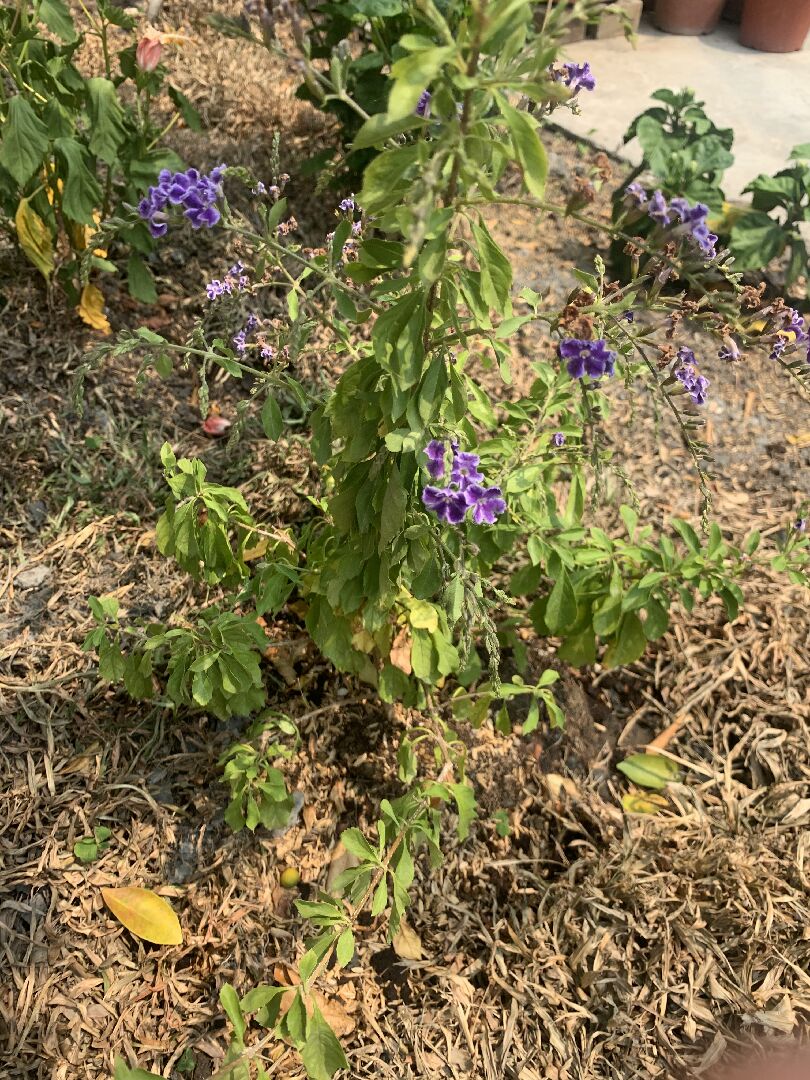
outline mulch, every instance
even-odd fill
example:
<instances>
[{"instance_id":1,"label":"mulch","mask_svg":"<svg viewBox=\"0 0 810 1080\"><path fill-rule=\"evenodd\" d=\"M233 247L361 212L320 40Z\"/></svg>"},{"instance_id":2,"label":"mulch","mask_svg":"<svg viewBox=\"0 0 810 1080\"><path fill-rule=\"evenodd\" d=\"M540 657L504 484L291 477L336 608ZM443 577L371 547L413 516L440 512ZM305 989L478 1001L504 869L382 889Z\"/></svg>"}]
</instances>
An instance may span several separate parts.
<instances>
[{"instance_id":1,"label":"mulch","mask_svg":"<svg viewBox=\"0 0 810 1080\"><path fill-rule=\"evenodd\" d=\"M275 523L297 513L315 474L305 442L292 438L272 446L252 430L233 448L200 432L194 372L180 371L134 395L135 361L119 359L90 379L84 416L70 402L71 377L92 337L57 296L46 296L11 247L0 247L0 291L7 301L0 333L0 420L6 432L0 469L4 514L0 526L0 1023L3 1075L16 1080L107 1078L116 1054L167 1077L207 1080L221 1064L228 1038L218 988L287 980L304 946L293 900L324 887L342 828L373 823L380 799L400 794L395 754L400 732L415 719L336 675L309 644L295 610L272 629L282 645L266 668L271 704L299 721L303 739L287 771L303 806L284 835L232 833L224 823L225 790L216 761L243 727L132 701L99 681L81 642L91 626L87 595L116 594L127 614L164 619L191 614L200 596L154 548L154 522L163 498L158 448L166 439L184 454L201 455L216 479L241 486L259 515ZM401 960L374 923L359 937L357 961L320 985L324 1013L343 1037L354 1077L568 1080L697 1075L749 1040L796 1038L810 1018L810 614L803 592L765 570L745 584L746 608L728 625L713 602L675 616L669 631L641 661L625 669L565 673L561 690L568 728L531 737L462 729L482 814L465 843L455 842L448 816L445 864L433 873L419 860L408 922L422 944L421 960ZM194 5L193 46L184 53L176 81L204 113L205 132L178 131L176 146L189 159L243 161L261 170L271 158L271 131L280 130L293 212L313 242L328 229L327 199L295 179L295 164L328 142L329 122L294 97L295 74L243 42L222 39L203 24L209 3ZM779 532L810 485L810 437L798 403L761 356L730 369L704 356L712 387L708 436L716 457L715 514L731 534ZM696 495L675 430L618 389L608 430L643 516L696 513ZM573 282L567 266L588 266L597 239L584 227L509 210L492 222L515 258L518 282L562 300ZM195 317L202 282L234 253L213 240L205 253L182 249L161 268L159 309L129 308L110 280L103 283L116 327L158 317L179 336ZM184 927L181 947L155 947L130 936L102 905L100 887L138 884L169 898ZM665 731L663 752L682 769L659 815L626 815L620 805L627 786L614 764ZM553 182L563 192L592 152L560 137L553 140ZM102 823L112 831L109 849L86 867L71 852L75 841ZM273 1077L304 1075L281 1044L267 1051ZM220 380L211 393L224 416L233 409L239 388ZM538 334L515 347L516 382L522 360L550 347ZM279 874L289 864L301 870L299 891L281 889ZM607 521L627 494L616 482L604 512ZM542 643L527 640L533 665L549 665ZM166 3L169 24L190 18L183 4ZM505 811L510 834L498 835L495 811Z\"/></svg>"}]
</instances>

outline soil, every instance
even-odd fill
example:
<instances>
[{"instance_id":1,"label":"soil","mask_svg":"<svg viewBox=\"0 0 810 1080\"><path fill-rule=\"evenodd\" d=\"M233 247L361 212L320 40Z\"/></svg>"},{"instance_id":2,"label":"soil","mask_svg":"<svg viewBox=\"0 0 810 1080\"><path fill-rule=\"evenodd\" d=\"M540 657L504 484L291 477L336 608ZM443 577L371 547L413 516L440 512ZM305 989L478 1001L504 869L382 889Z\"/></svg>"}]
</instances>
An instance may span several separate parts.
<instances>
[{"instance_id":1,"label":"soil","mask_svg":"<svg viewBox=\"0 0 810 1080\"><path fill-rule=\"evenodd\" d=\"M293 436L271 445L250 425L234 447L201 431L195 372L181 369L135 393L137 360L118 357L89 378L83 416L71 402L72 376L94 337L56 293L46 293L14 247L0 245L0 425L3 431L0 602L0 951L0 1021L6 1078L68 1080L110 1076L115 1055L166 1077L208 1078L221 1066L229 1034L217 995L226 981L244 990L287 977L303 949L302 926L291 901L324 886L341 828L373 823L381 800L399 795L395 747L413 716L381 705L362 685L338 676L307 642L299 613L290 609L271 630L281 644L265 667L272 705L299 721L303 743L286 771L302 802L299 818L283 835L229 831L218 759L245 726L133 701L97 679L95 661L80 646L91 625L87 595L116 595L129 615L179 619L200 601L186 577L154 550L154 524L163 502L159 445L202 457L214 477L242 488L257 517L274 525L297 517L315 473L305 441ZM531 670L558 666L567 728L531 736L462 728L481 814L468 840L455 844L448 820L446 861L438 873L419 863L408 920L422 945L422 960L401 960L375 923L359 938L356 962L322 982L323 1012L343 1037L354 1077L570 1080L695 1075L747 1038L794 1038L810 1017L810 878L810 613L801 591L767 572L747 582L745 610L729 625L714 602L676 616L664 638L638 663L619 671L565 671L542 642L526 640ZM277 130L294 213L306 242L316 245L331 226L334 197L295 177L301 162L329 142L331 122L294 97L296 74L263 51L213 32L204 16L234 5L165 3L166 25L190 22L192 43L178 59L175 80L203 114L204 131L174 131L178 152L201 166L224 160L267 171ZM715 515L736 537L756 527L769 536L784 528L810 487L810 425L801 404L761 355L729 369L693 333L688 337L712 383L707 436L716 458ZM618 386L609 431L644 517L696 516L698 500L676 429ZM143 309L109 276L103 284L113 328L146 324L180 338L202 308L202 284L239 254L214 234L192 248L181 235L158 255L159 303ZM515 263L516 281L561 301L604 240L582 225L510 208L491 222ZM666 751L683 770L659 815L626 815L617 760L669 729ZM171 901L184 927L181 947L149 946L122 929L101 902L101 886L149 886ZM551 194L563 198L594 152L560 135L552 141ZM99 824L111 829L110 847L91 865L77 862L72 845ZM241 389L222 379L211 388L214 407L231 418ZM281 1043L267 1051L274 1077L304 1075ZM536 332L515 346L515 383L526 359L552 347ZM287 864L302 873L298 892L278 886ZM604 512L608 520L625 494L617 485ZM607 213L610 183L593 210Z\"/></svg>"}]
</instances>

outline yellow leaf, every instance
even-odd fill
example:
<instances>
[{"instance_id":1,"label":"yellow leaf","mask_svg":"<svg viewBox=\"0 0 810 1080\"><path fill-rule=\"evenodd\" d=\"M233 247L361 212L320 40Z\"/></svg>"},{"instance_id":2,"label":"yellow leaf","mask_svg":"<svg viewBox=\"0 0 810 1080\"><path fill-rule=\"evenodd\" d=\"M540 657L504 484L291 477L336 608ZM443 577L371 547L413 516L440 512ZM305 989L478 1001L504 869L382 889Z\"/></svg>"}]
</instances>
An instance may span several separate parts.
<instances>
[{"instance_id":1,"label":"yellow leaf","mask_svg":"<svg viewBox=\"0 0 810 1080\"><path fill-rule=\"evenodd\" d=\"M392 940L392 946L397 955L404 959L417 960L422 959L422 946L420 938L404 919L401 919L398 929Z\"/></svg>"},{"instance_id":2,"label":"yellow leaf","mask_svg":"<svg viewBox=\"0 0 810 1080\"><path fill-rule=\"evenodd\" d=\"M786 439L788 443L799 448L805 448L810 447L810 431L803 431L793 435L787 435Z\"/></svg>"},{"instance_id":3,"label":"yellow leaf","mask_svg":"<svg viewBox=\"0 0 810 1080\"><path fill-rule=\"evenodd\" d=\"M269 544L269 538L265 537L261 537L254 546L245 549L243 555L244 561L248 562L262 557L267 551Z\"/></svg>"},{"instance_id":4,"label":"yellow leaf","mask_svg":"<svg viewBox=\"0 0 810 1080\"><path fill-rule=\"evenodd\" d=\"M50 232L44 221L31 207L28 199L23 198L20 202L15 215L15 225L20 245L29 260L47 280L54 269L54 259Z\"/></svg>"},{"instance_id":5,"label":"yellow leaf","mask_svg":"<svg viewBox=\"0 0 810 1080\"><path fill-rule=\"evenodd\" d=\"M111 334L111 328L108 320L103 311L104 305L104 298L102 293L95 285L89 284L83 288L77 311L81 319L89 325L105 334Z\"/></svg>"},{"instance_id":6,"label":"yellow leaf","mask_svg":"<svg viewBox=\"0 0 810 1080\"><path fill-rule=\"evenodd\" d=\"M150 890L138 887L126 887L122 888L102 888L101 893L105 903L119 921L135 936L156 944L175 945L182 943L182 932L178 918L168 902Z\"/></svg>"},{"instance_id":7,"label":"yellow leaf","mask_svg":"<svg viewBox=\"0 0 810 1080\"><path fill-rule=\"evenodd\" d=\"M626 813L633 814L656 814L661 809L668 805L667 801L663 796L647 793L626 793L622 798L622 806Z\"/></svg>"}]
</instances>

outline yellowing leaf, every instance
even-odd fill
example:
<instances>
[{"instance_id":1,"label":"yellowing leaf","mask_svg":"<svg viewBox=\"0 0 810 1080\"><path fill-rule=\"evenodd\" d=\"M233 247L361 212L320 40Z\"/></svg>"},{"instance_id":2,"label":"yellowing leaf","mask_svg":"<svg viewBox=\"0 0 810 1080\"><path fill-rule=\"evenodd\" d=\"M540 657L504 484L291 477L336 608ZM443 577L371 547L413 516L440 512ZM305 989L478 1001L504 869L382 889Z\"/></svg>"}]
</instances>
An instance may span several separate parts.
<instances>
[{"instance_id":1,"label":"yellowing leaf","mask_svg":"<svg viewBox=\"0 0 810 1080\"><path fill-rule=\"evenodd\" d=\"M262 557L267 551L269 544L269 537L260 537L255 545L244 550L243 557L244 561L248 562Z\"/></svg>"},{"instance_id":2,"label":"yellowing leaf","mask_svg":"<svg viewBox=\"0 0 810 1080\"><path fill-rule=\"evenodd\" d=\"M108 320L103 311L104 305L104 298L102 293L95 285L89 284L83 288L77 311L81 319L87 324L105 334L111 334L111 328Z\"/></svg>"},{"instance_id":3,"label":"yellowing leaf","mask_svg":"<svg viewBox=\"0 0 810 1080\"><path fill-rule=\"evenodd\" d=\"M810 431L805 431L792 435L787 435L786 438L788 443L799 448L805 448L810 447Z\"/></svg>"},{"instance_id":4,"label":"yellowing leaf","mask_svg":"<svg viewBox=\"0 0 810 1080\"><path fill-rule=\"evenodd\" d=\"M422 959L422 946L420 938L403 918L398 929L392 940L392 946L397 955L405 959L418 960Z\"/></svg>"},{"instance_id":5,"label":"yellowing leaf","mask_svg":"<svg viewBox=\"0 0 810 1080\"><path fill-rule=\"evenodd\" d=\"M19 203L15 216L15 225L20 245L29 260L40 272L47 281L54 269L54 260L51 235L47 226L42 219L31 207L28 199L23 198Z\"/></svg>"},{"instance_id":6,"label":"yellowing leaf","mask_svg":"<svg viewBox=\"0 0 810 1080\"><path fill-rule=\"evenodd\" d=\"M119 921L135 936L156 944L175 945L182 943L182 932L178 918L168 902L150 890L138 887L126 887L122 888L102 888L101 893L105 903Z\"/></svg>"},{"instance_id":7,"label":"yellowing leaf","mask_svg":"<svg viewBox=\"0 0 810 1080\"><path fill-rule=\"evenodd\" d=\"M667 799L659 795L636 792L625 794L622 798L622 806L627 814L655 814L668 805Z\"/></svg>"},{"instance_id":8,"label":"yellowing leaf","mask_svg":"<svg viewBox=\"0 0 810 1080\"><path fill-rule=\"evenodd\" d=\"M679 779L679 769L676 763L662 755L641 753L632 755L617 765L618 769L622 772L634 783L640 786L657 790L662 790L669 782Z\"/></svg>"}]
</instances>

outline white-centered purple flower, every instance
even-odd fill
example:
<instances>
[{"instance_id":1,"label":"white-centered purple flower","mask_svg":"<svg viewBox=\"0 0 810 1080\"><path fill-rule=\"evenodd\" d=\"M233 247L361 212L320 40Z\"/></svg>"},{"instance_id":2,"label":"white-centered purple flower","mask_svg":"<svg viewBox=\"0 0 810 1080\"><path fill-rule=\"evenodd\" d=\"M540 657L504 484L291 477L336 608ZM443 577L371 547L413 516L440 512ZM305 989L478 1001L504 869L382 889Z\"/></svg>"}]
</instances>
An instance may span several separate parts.
<instances>
[{"instance_id":1,"label":"white-centered purple flower","mask_svg":"<svg viewBox=\"0 0 810 1080\"><path fill-rule=\"evenodd\" d=\"M723 339L724 344L718 352L718 357L722 360L728 360L735 361L741 358L741 352L735 339L726 335Z\"/></svg>"},{"instance_id":2,"label":"white-centered purple flower","mask_svg":"<svg viewBox=\"0 0 810 1080\"><path fill-rule=\"evenodd\" d=\"M451 440L450 449L452 455L448 486L442 488L432 485L426 485L422 494L423 504L441 520L453 525L461 524L470 510L473 521L477 524L494 524L498 516L507 509L500 487L488 485L479 468L480 459L478 455L460 450L457 440ZM426 469L433 480L445 477L447 446L441 440L431 440L424 450L427 460Z\"/></svg>"},{"instance_id":3,"label":"white-centered purple flower","mask_svg":"<svg viewBox=\"0 0 810 1080\"><path fill-rule=\"evenodd\" d=\"M608 343L603 339L592 340L572 339L563 339L559 346L559 354L565 360L568 373L572 378L580 379L587 375L595 379L605 376L609 377L613 375L617 354L608 348Z\"/></svg>"},{"instance_id":4,"label":"white-centered purple flower","mask_svg":"<svg viewBox=\"0 0 810 1080\"><path fill-rule=\"evenodd\" d=\"M576 95L580 90L593 91L596 87L596 81L588 61L580 64L571 61L563 63L563 71L554 77L561 81Z\"/></svg>"},{"instance_id":5,"label":"white-centered purple flower","mask_svg":"<svg viewBox=\"0 0 810 1080\"><path fill-rule=\"evenodd\" d=\"M167 232L169 219L167 209L173 206L183 207L184 216L191 222L193 228L212 228L219 222L221 215L216 204L222 195L221 181L226 171L226 165L216 166L207 176L193 168L174 173L167 169L160 170L157 185L150 186L146 196L138 203L138 213L148 224L151 235L156 238L163 236Z\"/></svg>"},{"instance_id":6,"label":"white-centered purple flower","mask_svg":"<svg viewBox=\"0 0 810 1080\"><path fill-rule=\"evenodd\" d=\"M561 448L565 445L566 441L565 435L561 432L557 432L553 435L551 440L553 445L557 448Z\"/></svg>"},{"instance_id":7,"label":"white-centered purple flower","mask_svg":"<svg viewBox=\"0 0 810 1080\"><path fill-rule=\"evenodd\" d=\"M709 380L699 373L695 365L696 361L694 351L684 346L679 349L677 354L678 366L674 372L675 376L681 383L686 391L690 396L694 404L701 406L706 403Z\"/></svg>"},{"instance_id":8,"label":"white-centered purple flower","mask_svg":"<svg viewBox=\"0 0 810 1080\"><path fill-rule=\"evenodd\" d=\"M804 532L807 527L807 522L805 518L797 518L793 525L794 531L799 532Z\"/></svg>"},{"instance_id":9,"label":"white-centered purple flower","mask_svg":"<svg viewBox=\"0 0 810 1080\"><path fill-rule=\"evenodd\" d=\"M648 203L648 194L646 190L638 181L627 184L624 194L624 198L628 199L638 207L642 208Z\"/></svg>"}]
</instances>

